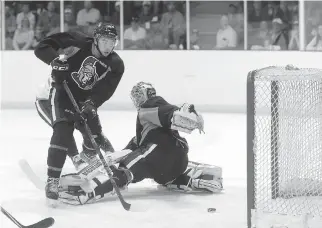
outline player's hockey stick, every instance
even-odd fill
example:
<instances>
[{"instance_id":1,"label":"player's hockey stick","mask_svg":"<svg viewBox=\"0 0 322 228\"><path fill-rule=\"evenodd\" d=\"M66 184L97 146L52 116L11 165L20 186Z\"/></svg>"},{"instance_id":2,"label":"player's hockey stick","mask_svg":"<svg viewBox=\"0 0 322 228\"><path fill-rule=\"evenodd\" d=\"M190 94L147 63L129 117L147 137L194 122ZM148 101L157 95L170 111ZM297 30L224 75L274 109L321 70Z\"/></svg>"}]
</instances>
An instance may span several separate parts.
<instances>
[{"instance_id":1,"label":"player's hockey stick","mask_svg":"<svg viewBox=\"0 0 322 228\"><path fill-rule=\"evenodd\" d=\"M85 131L91 142L103 165L109 177L115 191L122 205L125 210L129 211L131 207L131 204L127 203L121 193L119 188L113 178L113 175L111 170L105 159L98 146L87 123L85 120L84 123ZM81 115L81 112L79 107L75 100L75 99L72 93L69 88L66 81L63 81L63 86L67 94L75 109L77 113L77 114Z\"/></svg>"},{"instance_id":2,"label":"player's hockey stick","mask_svg":"<svg viewBox=\"0 0 322 228\"><path fill-rule=\"evenodd\" d=\"M30 166L28 162L24 159L20 159L22 160L19 160L19 165L22 170L27 177L30 182L38 189L40 190L44 190L46 185L45 181L39 178Z\"/></svg>"},{"instance_id":3,"label":"player's hockey stick","mask_svg":"<svg viewBox=\"0 0 322 228\"><path fill-rule=\"evenodd\" d=\"M9 218L13 223L17 225L17 227L22 228L46 228L51 227L54 223L55 222L54 218L50 217L44 219L38 222L28 226L25 226L23 225L18 221L8 212L2 207L0 207L1 208L1 212Z\"/></svg>"}]
</instances>

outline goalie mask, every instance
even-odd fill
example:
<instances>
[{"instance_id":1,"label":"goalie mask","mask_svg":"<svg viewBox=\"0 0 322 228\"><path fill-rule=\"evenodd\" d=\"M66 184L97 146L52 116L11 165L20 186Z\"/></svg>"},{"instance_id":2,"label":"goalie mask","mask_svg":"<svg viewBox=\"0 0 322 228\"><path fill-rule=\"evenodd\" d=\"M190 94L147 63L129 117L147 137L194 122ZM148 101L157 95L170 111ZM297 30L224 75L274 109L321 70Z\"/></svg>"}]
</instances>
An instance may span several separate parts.
<instances>
[{"instance_id":1,"label":"goalie mask","mask_svg":"<svg viewBox=\"0 0 322 228\"><path fill-rule=\"evenodd\" d=\"M139 82L133 87L131 91L131 95L130 95L134 105L138 110L144 102L145 103L149 98L157 96L156 95L156 91L152 84L144 82Z\"/></svg>"}]
</instances>

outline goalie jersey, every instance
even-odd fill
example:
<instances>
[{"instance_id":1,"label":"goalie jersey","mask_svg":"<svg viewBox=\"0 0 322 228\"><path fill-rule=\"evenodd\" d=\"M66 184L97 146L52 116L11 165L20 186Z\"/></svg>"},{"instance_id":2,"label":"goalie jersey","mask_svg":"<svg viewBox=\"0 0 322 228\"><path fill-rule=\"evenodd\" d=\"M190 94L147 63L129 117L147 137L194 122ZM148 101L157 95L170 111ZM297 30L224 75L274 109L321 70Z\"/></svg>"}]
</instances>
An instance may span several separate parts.
<instances>
[{"instance_id":1,"label":"goalie jersey","mask_svg":"<svg viewBox=\"0 0 322 228\"><path fill-rule=\"evenodd\" d=\"M185 149L188 153L188 145L186 139L180 136L177 130L171 129L171 120L175 111L179 109L179 107L170 104L166 101L160 96L156 96L148 99L141 107L138 111L136 127L136 140L135 144L139 146L143 144L153 143L164 146L168 146L169 148L178 146Z\"/></svg>"},{"instance_id":2,"label":"goalie jersey","mask_svg":"<svg viewBox=\"0 0 322 228\"><path fill-rule=\"evenodd\" d=\"M75 32L62 32L47 37L40 42L34 51L36 56L45 63L48 64L61 54L66 54L69 67L69 76L66 80L75 98L79 102L91 99L97 108L100 106L112 96L116 89L124 73L124 63L117 53L113 52L106 57L99 58L95 57L92 53L93 38L88 37L82 34Z\"/></svg>"}]
</instances>

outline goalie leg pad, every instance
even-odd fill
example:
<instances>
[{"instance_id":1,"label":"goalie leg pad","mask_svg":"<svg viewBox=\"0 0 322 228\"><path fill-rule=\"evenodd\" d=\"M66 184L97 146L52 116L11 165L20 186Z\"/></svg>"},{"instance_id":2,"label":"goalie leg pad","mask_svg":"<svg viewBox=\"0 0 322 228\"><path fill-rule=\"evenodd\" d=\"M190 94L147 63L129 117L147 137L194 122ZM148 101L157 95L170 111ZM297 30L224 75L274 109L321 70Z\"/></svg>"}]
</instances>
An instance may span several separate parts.
<instances>
[{"instance_id":1,"label":"goalie leg pad","mask_svg":"<svg viewBox=\"0 0 322 228\"><path fill-rule=\"evenodd\" d=\"M105 170L102 163L99 159L95 159L88 165L84 168L78 172L78 175L87 180L91 180L92 179L101 173L105 173ZM133 152L130 150L124 150L120 151L111 153L106 153L104 156L105 159L109 166L113 165L120 162L120 161L130 153Z\"/></svg>"},{"instance_id":2,"label":"goalie leg pad","mask_svg":"<svg viewBox=\"0 0 322 228\"><path fill-rule=\"evenodd\" d=\"M81 191L63 191L59 193L59 201L63 203L76 206L81 205L93 203L103 198L104 197L98 196L96 196L94 191L89 193L88 193Z\"/></svg>"},{"instance_id":3,"label":"goalie leg pad","mask_svg":"<svg viewBox=\"0 0 322 228\"><path fill-rule=\"evenodd\" d=\"M60 183L61 185L59 189L59 200L64 203L72 205L82 205L96 202L104 197L104 195L109 193L114 194L113 190L113 186L109 180L109 177L103 174L99 175L92 180L91 181L87 181L81 178L76 174L70 174L62 176ZM120 188L126 187L133 179L133 175L129 169L123 168L118 168L120 169L113 168L113 177L115 181ZM86 190L83 185L86 184L88 188ZM79 184L82 186L74 186Z\"/></svg>"},{"instance_id":4,"label":"goalie leg pad","mask_svg":"<svg viewBox=\"0 0 322 228\"><path fill-rule=\"evenodd\" d=\"M173 181L165 185L167 188L180 190L185 192L202 191L217 193L221 192L223 189L222 169L221 167L189 161L187 169L184 174L183 174Z\"/></svg>"}]
</instances>

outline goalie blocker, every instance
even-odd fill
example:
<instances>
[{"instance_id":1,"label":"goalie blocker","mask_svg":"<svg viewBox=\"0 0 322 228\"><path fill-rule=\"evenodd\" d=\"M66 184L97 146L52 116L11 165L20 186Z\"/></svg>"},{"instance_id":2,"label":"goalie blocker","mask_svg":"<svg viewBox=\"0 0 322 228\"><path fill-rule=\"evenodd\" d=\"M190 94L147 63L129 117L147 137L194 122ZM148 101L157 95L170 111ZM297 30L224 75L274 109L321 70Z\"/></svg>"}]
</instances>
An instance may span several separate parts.
<instances>
[{"instance_id":1,"label":"goalie blocker","mask_svg":"<svg viewBox=\"0 0 322 228\"><path fill-rule=\"evenodd\" d=\"M180 136L178 130L190 133L196 129L203 132L204 124L202 116L196 111L193 105L185 104L180 107L170 104L161 97L156 95L155 89L148 83L141 82L134 86L131 92L131 98L138 112L137 119L136 136L131 139L125 149L132 151L119 162L118 167L112 166L114 180L120 188L125 187L131 183L136 183L146 179L152 179L156 182L169 188L183 191L200 190L214 192L218 192L222 190L222 183L221 168L197 163L188 162L188 155L189 147L186 139ZM97 172L98 168L94 165L90 164L86 171L74 176L70 175L64 178L69 180L78 179L82 176L83 183L71 189L68 183L74 182L63 181L68 185L60 187L62 189L68 189L60 192L60 199L64 202L72 204L84 204L103 197L104 195L113 191L113 187L107 175L102 172Z\"/></svg>"}]
</instances>

